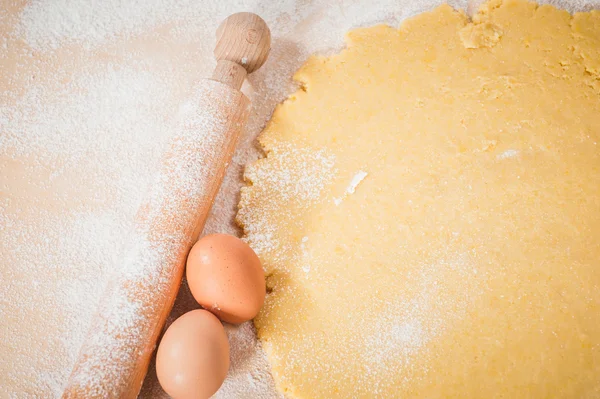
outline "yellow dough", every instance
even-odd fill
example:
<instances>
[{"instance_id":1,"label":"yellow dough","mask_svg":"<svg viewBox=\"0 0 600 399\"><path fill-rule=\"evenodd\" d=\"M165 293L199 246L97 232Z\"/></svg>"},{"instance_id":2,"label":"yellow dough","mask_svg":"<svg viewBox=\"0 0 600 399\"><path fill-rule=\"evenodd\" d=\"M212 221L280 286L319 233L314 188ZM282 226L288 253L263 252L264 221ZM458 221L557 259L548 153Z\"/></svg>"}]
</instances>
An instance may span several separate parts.
<instances>
[{"instance_id":1,"label":"yellow dough","mask_svg":"<svg viewBox=\"0 0 600 399\"><path fill-rule=\"evenodd\" d=\"M509 0L486 3L472 20L446 5L408 20L398 30L384 25L349 32L347 49L330 58L312 57L294 76L303 87L277 109L259 141L268 156L246 169L250 185L243 190L238 218L267 271L270 294L255 323L279 389L290 398L600 398L600 44L600 11L575 14L523 1Z\"/></svg>"}]
</instances>

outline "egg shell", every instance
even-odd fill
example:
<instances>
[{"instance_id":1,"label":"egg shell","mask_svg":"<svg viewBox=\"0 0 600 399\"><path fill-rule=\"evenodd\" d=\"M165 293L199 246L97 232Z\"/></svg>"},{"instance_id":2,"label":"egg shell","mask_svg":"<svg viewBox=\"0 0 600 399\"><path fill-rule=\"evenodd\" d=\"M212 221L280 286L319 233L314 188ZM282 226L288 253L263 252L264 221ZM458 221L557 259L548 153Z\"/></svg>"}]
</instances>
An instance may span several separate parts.
<instances>
[{"instance_id":1,"label":"egg shell","mask_svg":"<svg viewBox=\"0 0 600 399\"><path fill-rule=\"evenodd\" d=\"M230 362L229 345L226 333L220 321L211 312L199 309L188 312L171 324L163 336L158 349L156 359L156 371L158 379L165 392L175 399L208 399L219 389L226 377Z\"/></svg>"},{"instance_id":2,"label":"egg shell","mask_svg":"<svg viewBox=\"0 0 600 399\"><path fill-rule=\"evenodd\" d=\"M187 279L192 295L201 306L217 315L221 320L229 323L238 324L249 320L255 317L263 305L266 293L266 288L263 270L259 259L249 245L235 236L222 234L212 234L201 238L193 247L188 257L186 272Z\"/></svg>"}]
</instances>

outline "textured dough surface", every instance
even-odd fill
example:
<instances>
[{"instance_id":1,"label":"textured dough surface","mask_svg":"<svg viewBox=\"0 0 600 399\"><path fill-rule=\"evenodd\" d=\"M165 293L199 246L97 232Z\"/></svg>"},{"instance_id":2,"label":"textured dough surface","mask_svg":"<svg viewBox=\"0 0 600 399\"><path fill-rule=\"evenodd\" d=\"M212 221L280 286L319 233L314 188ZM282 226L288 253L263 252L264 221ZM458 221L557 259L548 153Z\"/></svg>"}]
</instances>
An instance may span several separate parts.
<instances>
[{"instance_id":1,"label":"textured dough surface","mask_svg":"<svg viewBox=\"0 0 600 399\"><path fill-rule=\"evenodd\" d=\"M445 5L406 21L398 30L384 25L349 32L347 49L330 58L312 57L294 76L303 87L277 108L260 141L268 157L247 168L246 177L252 184L243 190L238 220L244 226L248 241L264 262L270 294L255 324L279 388L291 398L484 398L600 398L600 16L598 11L575 14L522 1L509 0L485 3L472 21Z\"/></svg>"}]
</instances>

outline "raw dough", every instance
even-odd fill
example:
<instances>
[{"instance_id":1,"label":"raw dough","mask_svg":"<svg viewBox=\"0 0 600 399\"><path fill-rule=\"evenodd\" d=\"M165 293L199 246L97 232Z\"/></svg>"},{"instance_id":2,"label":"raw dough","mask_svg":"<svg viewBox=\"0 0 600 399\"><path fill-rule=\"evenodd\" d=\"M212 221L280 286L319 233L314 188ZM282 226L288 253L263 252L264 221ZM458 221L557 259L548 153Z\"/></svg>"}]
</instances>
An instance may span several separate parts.
<instances>
[{"instance_id":1,"label":"raw dough","mask_svg":"<svg viewBox=\"0 0 600 399\"><path fill-rule=\"evenodd\" d=\"M467 17L445 5L407 21L398 29L380 26L349 32L347 49L330 58L312 57L294 76L303 87L276 110L260 141L268 156L247 169L246 177L252 184L243 190L238 219L266 268L270 293L255 323L279 388L290 398L548 398L600 398L600 30L600 12L575 14L522 1L487 2L470 23Z\"/></svg>"}]
</instances>

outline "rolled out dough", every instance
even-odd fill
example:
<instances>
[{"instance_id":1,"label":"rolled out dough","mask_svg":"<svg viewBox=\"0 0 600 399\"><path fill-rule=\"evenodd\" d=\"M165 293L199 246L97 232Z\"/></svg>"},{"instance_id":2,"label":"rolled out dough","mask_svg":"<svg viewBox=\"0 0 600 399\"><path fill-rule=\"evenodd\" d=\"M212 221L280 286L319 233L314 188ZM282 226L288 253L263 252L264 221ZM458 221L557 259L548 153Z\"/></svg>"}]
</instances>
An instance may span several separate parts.
<instances>
[{"instance_id":1,"label":"rolled out dough","mask_svg":"<svg viewBox=\"0 0 600 399\"><path fill-rule=\"evenodd\" d=\"M303 87L277 108L260 141L268 156L248 168L245 176L252 184L243 190L238 219L267 269L269 293L264 309L255 322L279 389L291 398L600 398L600 81L600 11L574 14L519 0L486 2L472 20L446 5L406 21L398 30L384 25L349 32L346 50L329 58L313 56L294 76Z\"/></svg>"}]
</instances>

